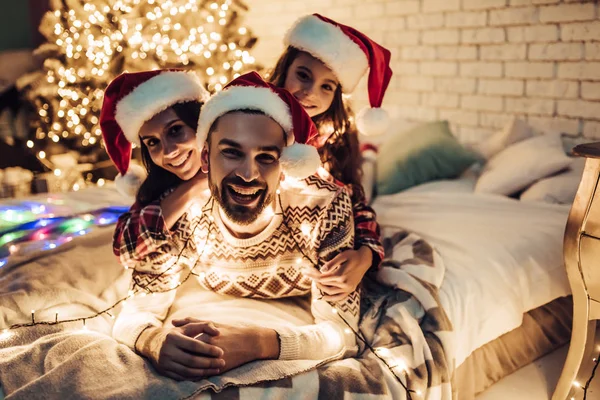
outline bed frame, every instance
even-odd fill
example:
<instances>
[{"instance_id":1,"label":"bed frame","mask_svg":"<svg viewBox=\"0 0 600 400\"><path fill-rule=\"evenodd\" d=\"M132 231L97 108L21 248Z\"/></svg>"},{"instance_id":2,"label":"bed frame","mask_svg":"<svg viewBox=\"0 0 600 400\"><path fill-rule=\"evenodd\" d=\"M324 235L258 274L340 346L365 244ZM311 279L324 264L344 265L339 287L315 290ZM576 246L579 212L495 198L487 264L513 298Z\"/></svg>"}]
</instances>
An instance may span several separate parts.
<instances>
[{"instance_id":1,"label":"bed frame","mask_svg":"<svg viewBox=\"0 0 600 400\"><path fill-rule=\"evenodd\" d=\"M586 157L585 167L578 191L570 212L564 238L564 257L567 274L573 297L573 321L571 341L567 357L560 377L551 400L579 399L583 398L583 389L591 375L594 364L593 357L598 357L599 348L595 348L596 320L600 319L600 156L600 142L576 146L573 151L577 156ZM594 379L600 379L599 375Z\"/></svg>"}]
</instances>

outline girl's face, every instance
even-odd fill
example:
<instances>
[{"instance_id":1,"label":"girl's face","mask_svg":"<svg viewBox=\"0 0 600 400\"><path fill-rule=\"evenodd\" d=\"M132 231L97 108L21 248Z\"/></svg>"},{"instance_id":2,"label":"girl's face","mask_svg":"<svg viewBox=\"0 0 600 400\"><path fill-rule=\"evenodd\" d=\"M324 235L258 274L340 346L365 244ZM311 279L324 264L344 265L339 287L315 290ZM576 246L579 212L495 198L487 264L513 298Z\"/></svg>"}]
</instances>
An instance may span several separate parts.
<instances>
[{"instance_id":1,"label":"girl's face","mask_svg":"<svg viewBox=\"0 0 600 400\"><path fill-rule=\"evenodd\" d=\"M168 108L144 123L140 130L140 139L147 148L152 161L158 166L174 174L183 180L188 180L195 176L199 170L201 166L200 152L197 147L196 136L195 130L188 126L180 119L172 108Z\"/></svg>"},{"instance_id":2,"label":"girl's face","mask_svg":"<svg viewBox=\"0 0 600 400\"><path fill-rule=\"evenodd\" d=\"M339 83L337 79L331 70L324 63L305 52L301 52L292 63L287 72L284 84L284 88L290 92L298 100L310 117L313 117L323 113L330 107L334 98L335 91Z\"/></svg>"}]
</instances>

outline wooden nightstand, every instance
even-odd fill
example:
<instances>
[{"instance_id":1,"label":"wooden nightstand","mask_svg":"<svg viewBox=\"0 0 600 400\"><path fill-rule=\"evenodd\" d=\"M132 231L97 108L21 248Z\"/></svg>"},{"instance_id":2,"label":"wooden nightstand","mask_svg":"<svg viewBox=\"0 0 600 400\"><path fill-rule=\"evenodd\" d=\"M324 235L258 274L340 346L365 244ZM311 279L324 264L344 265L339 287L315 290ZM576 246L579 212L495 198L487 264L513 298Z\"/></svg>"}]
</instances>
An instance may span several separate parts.
<instances>
[{"instance_id":1,"label":"wooden nightstand","mask_svg":"<svg viewBox=\"0 0 600 400\"><path fill-rule=\"evenodd\" d=\"M600 142L576 146L573 151L577 156L586 157L585 167L578 191L570 212L564 238L564 257L566 269L573 296L573 321L571 341L567 357L553 396L551 400L582 399L582 388L591 373L590 363L592 358L599 352L594 347L596 332L596 320L600 319L600 157ZM595 379L600 379L597 375Z\"/></svg>"}]
</instances>

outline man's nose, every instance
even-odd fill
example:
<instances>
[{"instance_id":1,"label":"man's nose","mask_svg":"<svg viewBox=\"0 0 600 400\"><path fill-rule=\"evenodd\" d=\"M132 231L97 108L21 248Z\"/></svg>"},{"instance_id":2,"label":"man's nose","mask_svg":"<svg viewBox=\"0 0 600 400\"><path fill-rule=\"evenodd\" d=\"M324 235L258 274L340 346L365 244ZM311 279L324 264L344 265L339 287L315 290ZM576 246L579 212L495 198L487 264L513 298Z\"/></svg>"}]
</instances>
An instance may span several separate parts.
<instances>
[{"instance_id":1,"label":"man's nose","mask_svg":"<svg viewBox=\"0 0 600 400\"><path fill-rule=\"evenodd\" d=\"M259 170L257 165L255 161L251 159L248 159L241 164L237 171L237 175L245 181L248 182L258 179L259 175Z\"/></svg>"}]
</instances>

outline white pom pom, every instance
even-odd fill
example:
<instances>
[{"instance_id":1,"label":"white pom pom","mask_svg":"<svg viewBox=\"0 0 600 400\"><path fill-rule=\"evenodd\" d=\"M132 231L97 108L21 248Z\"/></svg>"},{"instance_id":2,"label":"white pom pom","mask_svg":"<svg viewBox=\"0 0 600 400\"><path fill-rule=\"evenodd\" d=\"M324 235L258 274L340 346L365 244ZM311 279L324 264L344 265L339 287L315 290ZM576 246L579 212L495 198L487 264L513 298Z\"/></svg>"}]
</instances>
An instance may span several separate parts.
<instances>
[{"instance_id":1,"label":"white pom pom","mask_svg":"<svg viewBox=\"0 0 600 400\"><path fill-rule=\"evenodd\" d=\"M387 111L382 108L363 108L358 114L356 118L356 124L359 132L365 135L370 136L378 135L386 132L389 125L390 119Z\"/></svg>"},{"instance_id":2,"label":"white pom pom","mask_svg":"<svg viewBox=\"0 0 600 400\"><path fill-rule=\"evenodd\" d=\"M316 148L307 144L294 143L293 145L285 147L280 158L280 162L282 169L286 176L297 179L303 179L315 173L321 164L320 157Z\"/></svg>"},{"instance_id":3,"label":"white pom pom","mask_svg":"<svg viewBox=\"0 0 600 400\"><path fill-rule=\"evenodd\" d=\"M137 194L139 188L146 178L147 176L146 170L141 166L137 164L131 164L126 174L123 176L119 173L115 179L115 184L119 193L127 197L135 197Z\"/></svg>"}]
</instances>

